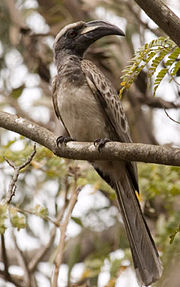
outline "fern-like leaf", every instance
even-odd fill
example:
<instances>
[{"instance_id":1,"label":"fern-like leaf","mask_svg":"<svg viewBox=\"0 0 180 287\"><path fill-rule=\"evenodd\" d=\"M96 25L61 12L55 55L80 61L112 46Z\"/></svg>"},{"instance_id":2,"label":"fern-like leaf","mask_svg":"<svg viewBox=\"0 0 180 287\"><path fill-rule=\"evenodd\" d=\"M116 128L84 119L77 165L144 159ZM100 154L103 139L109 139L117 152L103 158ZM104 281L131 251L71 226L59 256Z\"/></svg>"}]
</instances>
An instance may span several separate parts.
<instances>
[{"instance_id":1,"label":"fern-like leaf","mask_svg":"<svg viewBox=\"0 0 180 287\"><path fill-rule=\"evenodd\" d=\"M136 79L138 75L142 70L146 66L148 70L147 73L149 79L154 75L155 75L161 64L163 62L164 67L160 69L158 73L155 77L153 95L155 95L157 89L165 75L168 74L173 78L176 74L180 67L180 60L178 60L180 53L180 49L173 41L168 38L162 37L158 37L160 38L154 40L149 43L147 43L136 52L135 56L131 59L130 64L123 71L122 81L121 84L122 88L120 90L120 96L122 96L123 92L129 89L132 84Z\"/></svg>"},{"instance_id":2,"label":"fern-like leaf","mask_svg":"<svg viewBox=\"0 0 180 287\"><path fill-rule=\"evenodd\" d=\"M156 77L155 81L154 81L153 96L155 95L156 91L162 80L164 78L168 71L168 68L164 68L160 70Z\"/></svg>"},{"instance_id":3,"label":"fern-like leaf","mask_svg":"<svg viewBox=\"0 0 180 287\"><path fill-rule=\"evenodd\" d=\"M178 57L180 53L180 48L178 47L176 47L172 53L168 56L168 60L164 63L166 65L164 66L169 66L173 64L176 60Z\"/></svg>"},{"instance_id":4,"label":"fern-like leaf","mask_svg":"<svg viewBox=\"0 0 180 287\"><path fill-rule=\"evenodd\" d=\"M180 60L178 60L174 65L173 69L170 71L170 75L173 77L174 77L180 68Z\"/></svg>"}]
</instances>

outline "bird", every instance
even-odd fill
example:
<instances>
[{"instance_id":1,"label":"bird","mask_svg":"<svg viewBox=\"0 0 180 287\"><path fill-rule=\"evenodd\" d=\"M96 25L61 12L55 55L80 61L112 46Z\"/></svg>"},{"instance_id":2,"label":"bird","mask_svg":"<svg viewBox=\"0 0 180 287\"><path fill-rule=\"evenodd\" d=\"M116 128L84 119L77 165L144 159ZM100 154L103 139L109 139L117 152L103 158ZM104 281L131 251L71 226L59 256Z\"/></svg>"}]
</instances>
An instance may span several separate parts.
<instances>
[{"instance_id":1,"label":"bird","mask_svg":"<svg viewBox=\"0 0 180 287\"><path fill-rule=\"evenodd\" d=\"M57 73L52 82L52 96L54 109L57 117L62 123L65 129L67 136L61 136L57 138L57 144L73 140L85 142L93 142L97 144L99 150L105 145L107 141L116 141L128 143L132 142L129 130L129 125L118 94L112 83L94 63L83 56L90 45L100 38L110 35L125 36L123 31L117 26L106 21L100 20L94 20L89 22L81 21L69 24L62 28L55 38L53 46L54 58L55 64L57 68ZM131 251L137 278L140 286L147 286L161 278L162 266L159 255L147 224L143 215L137 195L139 191L138 182L137 166L135 162L131 162L120 160L95 160L91 162L92 165L97 172L111 187L115 191L119 207L126 231Z\"/></svg>"}]
</instances>

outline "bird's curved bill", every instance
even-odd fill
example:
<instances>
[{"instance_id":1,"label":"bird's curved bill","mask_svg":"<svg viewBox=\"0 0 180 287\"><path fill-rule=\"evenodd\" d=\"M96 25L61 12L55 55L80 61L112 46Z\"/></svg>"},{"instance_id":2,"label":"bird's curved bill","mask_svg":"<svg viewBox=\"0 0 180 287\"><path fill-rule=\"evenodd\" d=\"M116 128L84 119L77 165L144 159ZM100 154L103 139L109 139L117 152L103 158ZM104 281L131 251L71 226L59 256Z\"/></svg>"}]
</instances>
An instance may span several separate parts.
<instances>
[{"instance_id":1,"label":"bird's curved bill","mask_svg":"<svg viewBox=\"0 0 180 287\"><path fill-rule=\"evenodd\" d=\"M99 38L108 35L114 35L125 36L124 32L117 26L105 21L99 20L94 20L96 21L91 21L86 23L85 27L82 29L81 34L87 34L85 35L92 34L96 34L96 36L99 35Z\"/></svg>"}]
</instances>

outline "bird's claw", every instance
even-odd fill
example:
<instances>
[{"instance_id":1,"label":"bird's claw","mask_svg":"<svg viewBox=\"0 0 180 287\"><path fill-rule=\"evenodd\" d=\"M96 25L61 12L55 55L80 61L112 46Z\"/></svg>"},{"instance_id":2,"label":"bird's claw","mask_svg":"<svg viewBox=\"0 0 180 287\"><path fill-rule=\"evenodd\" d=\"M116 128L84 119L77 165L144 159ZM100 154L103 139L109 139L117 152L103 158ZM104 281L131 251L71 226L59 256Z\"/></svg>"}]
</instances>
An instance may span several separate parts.
<instances>
[{"instance_id":1,"label":"bird's claw","mask_svg":"<svg viewBox=\"0 0 180 287\"><path fill-rule=\"evenodd\" d=\"M106 138L98 138L100 139L96 139L94 142L94 146L97 146L98 148L99 153L103 147L104 147L107 142L110 142L110 139Z\"/></svg>"},{"instance_id":2,"label":"bird's claw","mask_svg":"<svg viewBox=\"0 0 180 287\"><path fill-rule=\"evenodd\" d=\"M74 139L70 137L60 136L56 139L57 146L59 146L59 144L65 144L69 142L70 141L74 141Z\"/></svg>"}]
</instances>

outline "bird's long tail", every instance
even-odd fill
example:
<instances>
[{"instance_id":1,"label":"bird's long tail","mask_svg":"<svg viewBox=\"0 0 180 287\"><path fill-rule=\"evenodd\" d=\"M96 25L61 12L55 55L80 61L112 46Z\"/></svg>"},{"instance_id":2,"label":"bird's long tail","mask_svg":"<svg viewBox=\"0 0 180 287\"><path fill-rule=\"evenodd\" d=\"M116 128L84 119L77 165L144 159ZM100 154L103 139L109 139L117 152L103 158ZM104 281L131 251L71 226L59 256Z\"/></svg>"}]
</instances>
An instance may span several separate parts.
<instances>
[{"instance_id":1,"label":"bird's long tail","mask_svg":"<svg viewBox=\"0 0 180 287\"><path fill-rule=\"evenodd\" d=\"M149 230L142 213L139 202L136 195L134 190L128 178L128 174L124 174L123 180L114 183L114 187L116 191L118 201L121 212L125 226L130 245L131 250L137 277L141 285L147 286L160 278L162 271L162 266L160 261L159 256Z\"/></svg>"}]
</instances>

